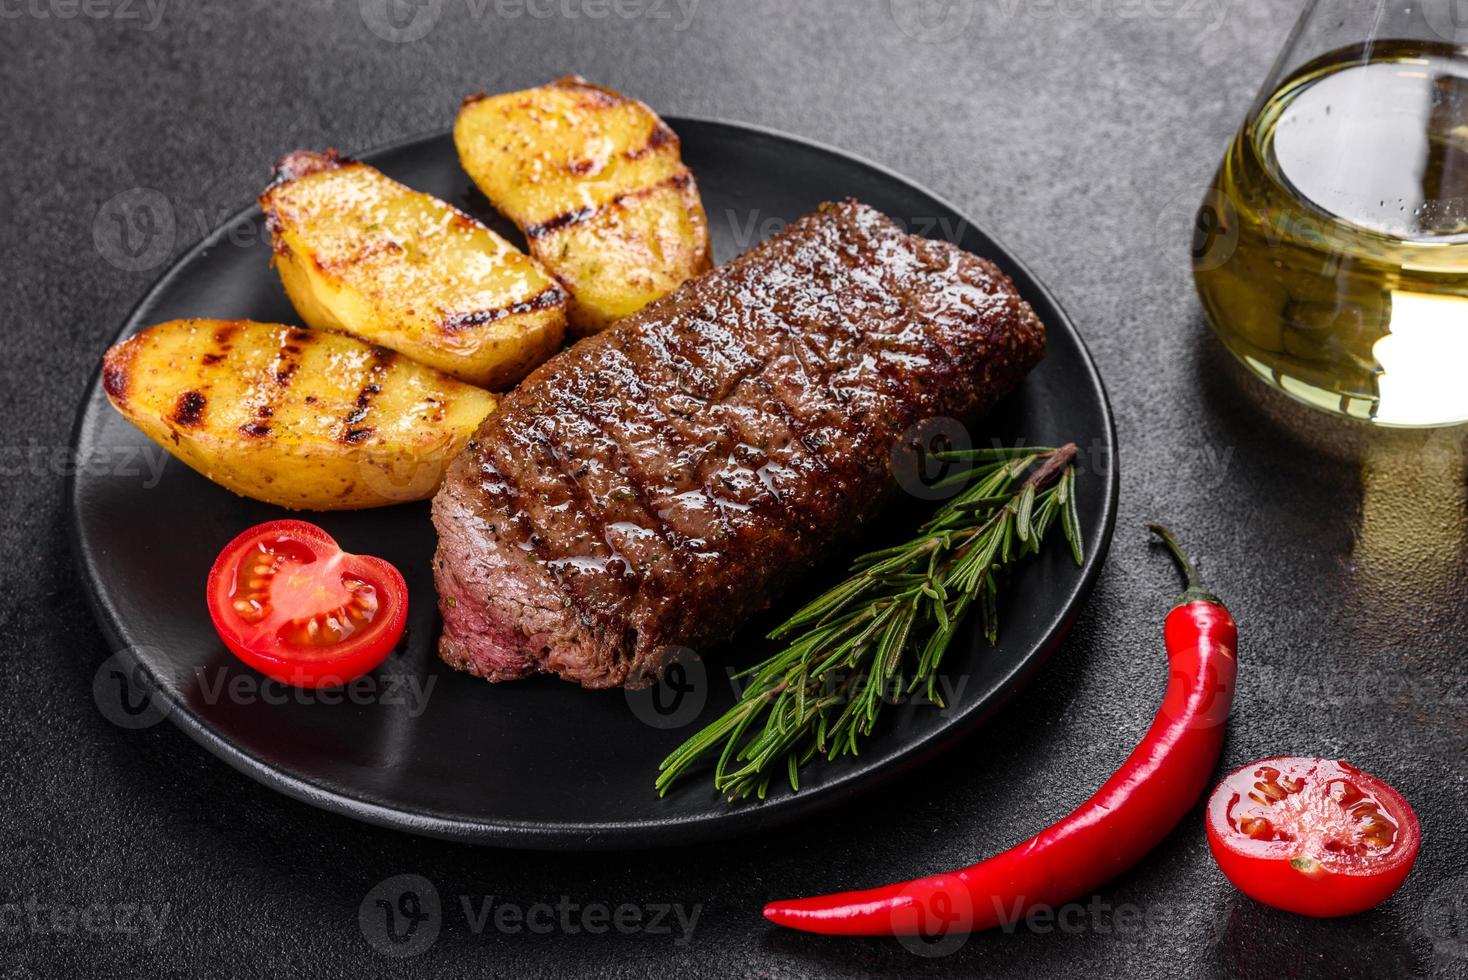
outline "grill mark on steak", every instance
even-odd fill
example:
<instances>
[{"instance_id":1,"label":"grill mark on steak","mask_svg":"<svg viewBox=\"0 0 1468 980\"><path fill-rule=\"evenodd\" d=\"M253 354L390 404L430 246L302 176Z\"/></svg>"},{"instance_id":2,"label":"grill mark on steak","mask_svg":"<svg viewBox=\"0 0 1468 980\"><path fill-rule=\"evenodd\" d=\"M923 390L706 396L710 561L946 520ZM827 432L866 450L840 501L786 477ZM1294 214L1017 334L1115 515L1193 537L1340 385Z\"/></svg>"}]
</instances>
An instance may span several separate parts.
<instances>
[{"instance_id":1,"label":"grill mark on steak","mask_svg":"<svg viewBox=\"0 0 1468 980\"><path fill-rule=\"evenodd\" d=\"M585 478L590 481L592 498L616 519L613 524L631 523L654 537L656 541L648 541L645 535L619 531L619 539L634 537L643 556L636 564L640 572L669 560L681 565L676 547L687 542L653 512L646 498L646 489L657 485L618 433L630 431L632 423L618 415L616 409L626 406L628 397L643 394L639 386L615 388L607 383L608 372L594 371L578 374L586 390L575 394L572 409L563 416L559 444L568 455L587 460ZM615 461L615 465L603 466L592 450L598 446L605 447ZM644 402L636 407L644 419L655 417L656 409Z\"/></svg>"},{"instance_id":2,"label":"grill mark on steak","mask_svg":"<svg viewBox=\"0 0 1468 980\"><path fill-rule=\"evenodd\" d=\"M574 484L563 475L537 418L527 428L494 445L486 438L495 468L517 494L518 517L525 532L522 541L545 565L550 577L561 585L583 623L598 623L602 609L614 608L626 588L625 578L612 566L615 557L602 539L600 524L586 506L575 506L581 494Z\"/></svg>"},{"instance_id":3,"label":"grill mark on steak","mask_svg":"<svg viewBox=\"0 0 1468 980\"><path fill-rule=\"evenodd\" d=\"M674 553L670 542L662 536L641 498L636 479L627 475L620 450L590 419L585 408L560 415L553 432L547 436L550 453L557 461L562 473L578 490L583 501L597 524L600 537L612 556L621 556L628 564L630 572L639 577L652 565L667 560ZM609 465L597 456L597 448L613 462Z\"/></svg>"},{"instance_id":4,"label":"grill mark on steak","mask_svg":"<svg viewBox=\"0 0 1468 980\"><path fill-rule=\"evenodd\" d=\"M699 492L700 486L693 476L697 471L691 461L705 450L694 434L692 438L672 402L679 396L676 390L660 396L635 373L635 365L617 345L609 345L602 363L612 368L606 375L609 381L598 404L603 421L603 428L624 453L642 477L641 499L648 512L676 534L679 540L669 536L669 544L674 545L707 538L706 527L681 525L668 519L660 504L680 494ZM628 436L635 432L644 432L643 438L634 443Z\"/></svg>"},{"instance_id":5,"label":"grill mark on steak","mask_svg":"<svg viewBox=\"0 0 1468 980\"><path fill-rule=\"evenodd\" d=\"M805 217L780 235L551 360L505 398L455 464L433 504L441 548L435 567L446 625L440 651L448 662L495 680L547 670L592 687L645 683L661 666L668 643L695 646L722 637L808 567L896 491L887 464L893 442L908 426L936 414L970 417L1012 388L1043 350L1043 329L1001 272L948 244L915 238L872 210L850 201Z\"/></svg>"},{"instance_id":6,"label":"grill mark on steak","mask_svg":"<svg viewBox=\"0 0 1468 980\"><path fill-rule=\"evenodd\" d=\"M650 509L689 540L706 542L728 539L734 530L723 510L716 507L705 464L712 451L707 429L690 423L691 418L707 409L708 401L702 393L689 391L686 382L692 369L687 361L674 361L671 353L648 350L639 358L636 346L624 350L613 342L607 357L628 368L620 382L638 394L641 405L650 410L646 418L649 434L644 446L639 447L639 460L646 466L657 466L657 456L670 449L658 489L662 490L648 500ZM633 372L634 362L643 365L643 378Z\"/></svg>"}]
</instances>

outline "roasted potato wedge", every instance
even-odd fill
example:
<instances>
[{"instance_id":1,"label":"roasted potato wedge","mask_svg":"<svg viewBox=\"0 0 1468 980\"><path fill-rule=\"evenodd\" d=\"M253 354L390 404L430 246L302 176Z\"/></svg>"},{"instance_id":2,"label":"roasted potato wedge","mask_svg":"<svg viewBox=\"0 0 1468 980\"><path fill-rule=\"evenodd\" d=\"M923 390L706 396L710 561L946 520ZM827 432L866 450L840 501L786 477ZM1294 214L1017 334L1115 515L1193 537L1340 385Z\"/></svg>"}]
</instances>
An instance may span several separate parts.
<instances>
[{"instance_id":1,"label":"roasted potato wedge","mask_svg":"<svg viewBox=\"0 0 1468 980\"><path fill-rule=\"evenodd\" d=\"M178 320L155 325L112 347L105 354L103 376L105 392L118 411L162 447L210 479L242 495L289 508L317 510L357 509L426 498L436 490L448 463L497 404L496 396L388 350L343 335L248 321Z\"/></svg>"},{"instance_id":2,"label":"roasted potato wedge","mask_svg":"<svg viewBox=\"0 0 1468 980\"><path fill-rule=\"evenodd\" d=\"M392 349L473 384L496 389L509 386L559 349L564 334L567 297L560 285L540 265L473 218L429 195L416 192L362 163L304 151L288 155L276 167L276 181L260 198L275 249L274 261L290 299L308 327L341 331Z\"/></svg>"},{"instance_id":3,"label":"roasted potato wedge","mask_svg":"<svg viewBox=\"0 0 1468 980\"><path fill-rule=\"evenodd\" d=\"M453 133L462 166L493 205L521 228L532 254L554 272L571 292L570 325L579 334L594 332L635 311L712 266L706 215L692 174L681 160L679 139L646 104L569 75L542 87L491 97L480 95L464 100Z\"/></svg>"}]
</instances>

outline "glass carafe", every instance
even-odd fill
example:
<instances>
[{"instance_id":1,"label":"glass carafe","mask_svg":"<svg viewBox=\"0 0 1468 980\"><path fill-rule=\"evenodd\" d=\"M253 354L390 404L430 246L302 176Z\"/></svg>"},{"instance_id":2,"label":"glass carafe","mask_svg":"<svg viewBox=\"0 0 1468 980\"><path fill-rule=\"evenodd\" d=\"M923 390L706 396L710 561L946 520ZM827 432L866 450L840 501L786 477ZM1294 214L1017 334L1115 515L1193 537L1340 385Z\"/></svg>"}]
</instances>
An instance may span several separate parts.
<instances>
[{"instance_id":1,"label":"glass carafe","mask_svg":"<svg viewBox=\"0 0 1468 980\"><path fill-rule=\"evenodd\" d=\"M1310 0L1205 195L1192 241L1195 281L1207 317L1221 339L1252 371L1287 393L1318 408L1386 425L1425 426L1468 422L1468 0Z\"/></svg>"}]
</instances>

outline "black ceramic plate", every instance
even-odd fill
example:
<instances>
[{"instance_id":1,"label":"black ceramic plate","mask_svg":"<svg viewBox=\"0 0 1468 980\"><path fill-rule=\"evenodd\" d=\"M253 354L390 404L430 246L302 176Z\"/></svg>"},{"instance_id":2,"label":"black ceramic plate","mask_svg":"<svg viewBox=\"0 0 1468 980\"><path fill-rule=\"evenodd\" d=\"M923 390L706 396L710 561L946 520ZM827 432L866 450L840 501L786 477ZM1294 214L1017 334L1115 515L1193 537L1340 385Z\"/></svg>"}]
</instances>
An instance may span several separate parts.
<instances>
[{"instance_id":1,"label":"black ceramic plate","mask_svg":"<svg viewBox=\"0 0 1468 980\"><path fill-rule=\"evenodd\" d=\"M725 261L826 200L855 196L932 237L947 237L1006 269L1050 330L1046 361L974 434L974 442L1078 443L1083 449L1077 508L1085 531L1086 564L1076 568L1059 539L1017 571L1005 596L1000 643L992 649L973 631L949 653L949 708L902 704L889 708L881 733L858 758L810 767L798 795L778 787L765 803L730 805L712 791L706 778L691 778L662 800L651 789L659 759L734 699L729 671L769 650L756 623L728 648L709 652L650 693L590 692L551 678L495 686L446 668L433 654L438 626L430 567L434 538L426 503L366 512L311 515L348 550L383 556L405 572L412 598L407 645L359 685L328 700L274 686L232 659L212 631L202 596L205 576L218 550L240 530L286 512L236 497L166 456L111 410L95 381L81 409L75 437L80 466L72 487L75 549L100 622L118 652L98 675L98 698L128 694L128 680L154 685L153 707L238 770L297 799L346 815L418 833L510 846L583 849L663 845L744 833L831 807L920 761L975 727L1034 673L1069 625L1103 561L1112 529L1117 487L1113 425L1101 381L1068 316L1012 255L940 199L890 172L822 146L742 125L675 118L686 161L698 176L718 261ZM273 270L258 208L250 207L181 259L158 283L121 328L119 338L155 322L187 316L296 322ZM449 135L441 134L362 155L395 179L459 205L517 239L479 196L461 170ZM896 531L913 527L926 504L889 525ZM834 568L809 582L811 592L841 574ZM166 459L156 479L149 465Z\"/></svg>"}]
</instances>

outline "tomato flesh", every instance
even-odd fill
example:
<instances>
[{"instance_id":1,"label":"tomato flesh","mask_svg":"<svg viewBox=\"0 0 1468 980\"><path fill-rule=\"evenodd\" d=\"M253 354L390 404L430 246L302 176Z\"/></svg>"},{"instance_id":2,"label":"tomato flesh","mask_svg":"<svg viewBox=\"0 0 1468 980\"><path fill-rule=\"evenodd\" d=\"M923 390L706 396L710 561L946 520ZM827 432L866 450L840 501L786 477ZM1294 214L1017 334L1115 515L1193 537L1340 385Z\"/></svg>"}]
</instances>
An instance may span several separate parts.
<instances>
[{"instance_id":1,"label":"tomato flesh","mask_svg":"<svg viewBox=\"0 0 1468 980\"><path fill-rule=\"evenodd\" d=\"M1208 803L1206 824L1210 847L1224 875L1245 894L1274 907L1313 916L1347 916L1376 906L1397 890L1415 862L1421 836L1419 820L1405 799L1387 784L1345 762L1305 757L1280 757L1260 761L1237 770L1217 786Z\"/></svg>"},{"instance_id":2,"label":"tomato flesh","mask_svg":"<svg viewBox=\"0 0 1468 980\"><path fill-rule=\"evenodd\" d=\"M385 560L345 553L325 531L304 521L286 520L259 525L244 532L222 550L209 574L208 607L216 629L227 647L249 665L278 680L303 688L340 685L378 666L399 642L406 624L407 589L400 573Z\"/></svg>"}]
</instances>

